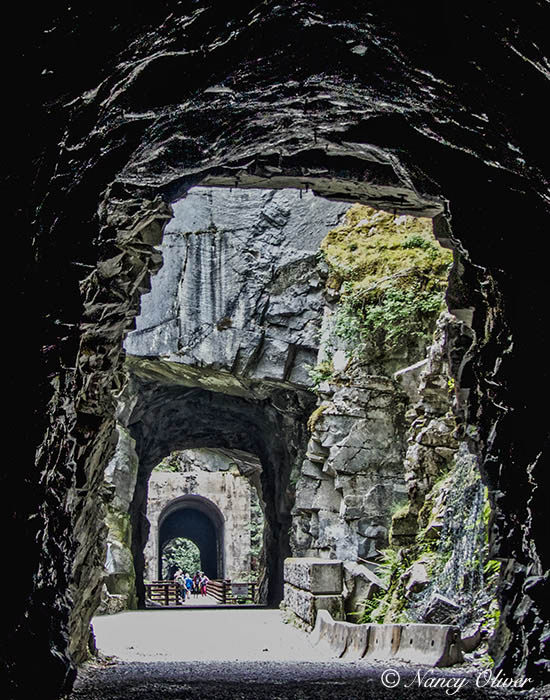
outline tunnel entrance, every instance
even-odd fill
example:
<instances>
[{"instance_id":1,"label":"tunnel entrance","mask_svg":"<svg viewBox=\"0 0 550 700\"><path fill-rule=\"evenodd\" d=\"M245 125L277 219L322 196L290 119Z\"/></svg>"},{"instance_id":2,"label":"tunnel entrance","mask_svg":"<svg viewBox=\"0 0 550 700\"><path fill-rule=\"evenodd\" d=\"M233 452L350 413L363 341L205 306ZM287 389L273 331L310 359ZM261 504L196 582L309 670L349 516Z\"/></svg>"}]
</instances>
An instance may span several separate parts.
<instances>
[{"instance_id":1,"label":"tunnel entrance","mask_svg":"<svg viewBox=\"0 0 550 700\"><path fill-rule=\"evenodd\" d=\"M359 561L378 559L380 549L387 545L392 513L407 502L403 465L406 447L405 405L419 399L414 386L439 313L444 307L444 291L452 255L437 243L450 247L443 222L325 200L306 190L271 190L198 186L173 203L174 216L165 228L162 252L165 263L153 280L151 293L143 296L141 313L125 343L132 408L127 424L135 443L140 466L132 508L133 550L139 594L148 566L143 556L149 525L145 517L152 468L167 451L202 448L257 454L261 465L260 485L265 499L263 603L278 604L283 596L283 559L291 554ZM388 392L382 403L371 408L362 403L322 413L340 386L364 388L372 376L384 378L375 382L375 392ZM405 545L415 534L410 530L394 534ZM402 387L392 376L397 370L407 378ZM381 278L374 300L367 295ZM345 395L344 407L357 399ZM158 572L160 551L154 563ZM165 525L175 526L176 516ZM371 432L362 433L370 421Z\"/></svg>"},{"instance_id":2,"label":"tunnel entrance","mask_svg":"<svg viewBox=\"0 0 550 700\"><path fill-rule=\"evenodd\" d=\"M27 552L27 569L8 627L7 664L23 679L28 668L13 659L31 643L39 663L59 683L72 672L66 647L67 615L72 604L70 628L73 660L85 659L90 612L97 603L105 524L88 516L102 499L101 471L112 449L114 406L109 393L123 382L120 346L159 257L153 247L159 240L169 203L207 175L235 186L244 183L267 187L308 186L319 192L416 212L445 209L464 259L455 279L476 299L475 342L468 357L473 369L467 428L483 463L483 473L495 503L494 552L508 563L502 587L501 648L497 656L505 668L543 675L544 590L547 562L542 545L545 530L540 473L547 431L537 398L540 369L531 359L531 332L546 317L544 275L535 250L546 229L547 185L536 146L541 140L540 117L527 131L518 115L535 113L545 77L536 29L542 26L540 8L507 14L495 29L480 10L474 19L460 10L429 32L416 31L426 22L423 15L382 9L369 15L328 6L315 17L276 4L252 22L247 10L231 24L211 6L188 20L166 10L119 28L111 46L93 61L93 70L57 73L63 34L79 27L74 44L90 57L81 23L61 18L45 48L52 61L50 118L31 143L31 163L41 163L38 177L22 178L34 187L17 187L24 206L13 208L36 248L30 274L44 293L28 307L39 311L41 330L33 341L31 387L44 422L31 420L33 445L43 441L36 469L27 469L34 498L14 502L13 513L26 527L16 529ZM33 71L26 122L42 107L44 77ZM535 109L515 109L506 98L512 93L524 96ZM470 39L448 52L450 26ZM146 525L135 512L134 540L144 542ZM312 516L304 542L318 525L313 495L308 501ZM28 477L18 472L7 484L16 488ZM50 20L42 18L39 33L50 33ZM363 507L346 494L349 511ZM405 513L401 523L406 537L411 513ZM139 450L145 454L150 436L144 435ZM105 15L98 25L112 26L112 17ZM33 289L22 274L21 291ZM362 531L373 535L377 528L369 523ZM77 556L66 556L75 541ZM530 231L519 242L517 231Z\"/></svg>"},{"instance_id":3,"label":"tunnel entrance","mask_svg":"<svg viewBox=\"0 0 550 700\"><path fill-rule=\"evenodd\" d=\"M158 570L159 579L163 578L163 550L168 543L177 538L185 538L195 543L199 550L202 569L210 579L224 578L224 519L223 515L214 503L203 497L196 495L187 495L179 498L168 505L160 516L158 530L158 549L159 553Z\"/></svg>"},{"instance_id":4,"label":"tunnel entrance","mask_svg":"<svg viewBox=\"0 0 550 700\"><path fill-rule=\"evenodd\" d=\"M132 546L138 594L144 603L143 578L152 578L150 561L154 561L154 576L158 573L159 554L151 555L150 546L155 538L150 536L155 517L151 504L151 496L159 497L150 475L165 455L175 451L204 450L219 452L234 462L242 464L241 470L251 469L250 480L258 482L264 503L263 553L260 565L258 602L276 605L281 600L283 591L283 559L290 555L289 537L291 521L292 495L290 477L293 465L303 457L307 434L306 419L315 406L313 397L302 404L292 392L277 392L276 397L288 409L282 413L267 401L260 401L158 382L134 376L132 390L136 401L129 427L139 461L134 497L129 509L132 522ZM223 516L205 505L207 501L197 494L200 484L191 487L195 493L175 500L163 514L159 522L160 528L159 543L179 535L193 537L202 550L204 546L211 552L209 570L219 576L229 574L222 555L227 511ZM232 541L225 541L226 547L236 547L239 537L234 531ZM201 541L200 527L210 534Z\"/></svg>"},{"instance_id":5,"label":"tunnel entrance","mask_svg":"<svg viewBox=\"0 0 550 700\"><path fill-rule=\"evenodd\" d=\"M147 513L150 529L144 552L145 563L144 576L147 581L155 581L163 572L163 580L171 579L179 567L184 572L203 570L209 578L256 582L263 567L264 514L265 506L262 498L261 477L262 465L255 455L243 451L206 448L172 451L152 471L148 482ZM199 550L194 558L195 564L190 568L187 550L193 541ZM177 537L189 539L176 544Z\"/></svg>"}]
</instances>

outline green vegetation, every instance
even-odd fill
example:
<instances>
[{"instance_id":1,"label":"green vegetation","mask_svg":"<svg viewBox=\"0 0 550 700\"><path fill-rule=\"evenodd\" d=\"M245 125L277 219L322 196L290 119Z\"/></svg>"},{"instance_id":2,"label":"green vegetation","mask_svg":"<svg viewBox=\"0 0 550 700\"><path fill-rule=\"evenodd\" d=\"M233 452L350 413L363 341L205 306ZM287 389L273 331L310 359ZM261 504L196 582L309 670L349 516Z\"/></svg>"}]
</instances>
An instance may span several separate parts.
<instances>
[{"instance_id":1,"label":"green vegetation","mask_svg":"<svg viewBox=\"0 0 550 700\"><path fill-rule=\"evenodd\" d=\"M381 559L376 573L386 588L380 590L370 599L363 602L363 610L357 621L361 623L384 623L389 617L393 622L409 621L404 611L406 600L403 596L398 596L401 582L401 578L409 565L409 561L404 550L390 547L380 551Z\"/></svg>"},{"instance_id":2,"label":"green vegetation","mask_svg":"<svg viewBox=\"0 0 550 700\"><path fill-rule=\"evenodd\" d=\"M500 613L495 598L501 565L500 561L488 559L488 523L490 511L486 488L482 486L476 460L465 451L459 452L452 469L440 475L427 495L418 517L419 528L414 543L402 549L390 548L381 552L380 568L377 573L387 587L370 600L364 601L357 621L381 623L414 621L432 592L436 591L460 603L462 607L462 619L466 623L474 619L482 619L489 632L497 625ZM405 596L408 577L407 570L415 563L424 564L429 580L427 589L411 596L410 592ZM392 518L392 530L408 518L408 506L397 509ZM433 523L440 523L434 528Z\"/></svg>"},{"instance_id":3,"label":"green vegetation","mask_svg":"<svg viewBox=\"0 0 550 700\"><path fill-rule=\"evenodd\" d=\"M318 421L324 412L328 408L328 404L322 404L316 408L312 413L308 419L307 425L309 432L313 432Z\"/></svg>"},{"instance_id":4,"label":"green vegetation","mask_svg":"<svg viewBox=\"0 0 550 700\"><path fill-rule=\"evenodd\" d=\"M356 290L348 283L343 283L343 292L334 327L334 334L345 341L353 348L364 350L367 345L371 351L376 348L383 352L395 350L404 343L410 344L420 339L427 339L430 322L433 323L444 306L444 296L442 291L425 288L428 281L412 274L407 277L401 277L398 281L398 285L409 284L408 289L397 286L376 287L365 290L361 288Z\"/></svg>"},{"instance_id":5,"label":"green vegetation","mask_svg":"<svg viewBox=\"0 0 550 700\"><path fill-rule=\"evenodd\" d=\"M402 247L406 249L419 248L429 252L429 255L433 257L437 256L438 251L435 245L429 240L422 236L417 234L413 234L403 241Z\"/></svg>"},{"instance_id":6,"label":"green vegetation","mask_svg":"<svg viewBox=\"0 0 550 700\"><path fill-rule=\"evenodd\" d=\"M429 277L446 279L448 267L452 260L451 252L441 248L433 236L431 219L405 216L397 216L362 205L355 205L347 212L345 222L328 233L321 245L322 254L330 268L332 279L329 286L338 288L343 280L352 282L354 289L366 288L384 279L414 269Z\"/></svg>"},{"instance_id":7,"label":"green vegetation","mask_svg":"<svg viewBox=\"0 0 550 700\"><path fill-rule=\"evenodd\" d=\"M355 205L348 211L344 224L329 232L322 243L323 256L329 267L328 287L340 290L341 295L333 329L335 335L346 342L357 357L378 348L379 353L394 350L404 343L413 343L425 337L429 329L444 306L444 294L449 267L452 261L452 254L439 246L432 233L431 219L397 216L360 205ZM317 369L318 377L325 368Z\"/></svg>"},{"instance_id":8,"label":"green vegetation","mask_svg":"<svg viewBox=\"0 0 550 700\"><path fill-rule=\"evenodd\" d=\"M183 572L193 574L197 571L201 570L201 565L200 552L196 544L185 538L176 538L168 542L163 549L162 556L162 573L163 579L170 579L178 568Z\"/></svg>"},{"instance_id":9,"label":"green vegetation","mask_svg":"<svg viewBox=\"0 0 550 700\"><path fill-rule=\"evenodd\" d=\"M314 388L316 388L324 381L330 381L334 371L331 360L324 360L313 366L309 365L305 365L309 376L314 384Z\"/></svg>"},{"instance_id":10,"label":"green vegetation","mask_svg":"<svg viewBox=\"0 0 550 700\"><path fill-rule=\"evenodd\" d=\"M177 472L181 471L179 460L180 451L175 451L177 452L173 452L167 456L155 467L154 471Z\"/></svg>"}]
</instances>

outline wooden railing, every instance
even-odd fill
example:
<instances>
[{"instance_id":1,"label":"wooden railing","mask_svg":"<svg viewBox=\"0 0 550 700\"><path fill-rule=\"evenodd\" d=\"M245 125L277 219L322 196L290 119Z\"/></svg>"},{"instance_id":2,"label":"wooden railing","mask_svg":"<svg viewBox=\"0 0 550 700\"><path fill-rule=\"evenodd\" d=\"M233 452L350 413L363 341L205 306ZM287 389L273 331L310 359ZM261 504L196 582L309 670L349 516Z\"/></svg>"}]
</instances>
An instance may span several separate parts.
<instances>
[{"instance_id":1,"label":"wooden railing","mask_svg":"<svg viewBox=\"0 0 550 700\"><path fill-rule=\"evenodd\" d=\"M226 604L226 591L225 582L222 580L210 580L207 585L207 593L211 596L220 604Z\"/></svg>"},{"instance_id":2,"label":"wooden railing","mask_svg":"<svg viewBox=\"0 0 550 700\"><path fill-rule=\"evenodd\" d=\"M255 603L256 582L236 582L229 580L211 580L207 585L207 593L214 597L219 604L230 604Z\"/></svg>"},{"instance_id":3,"label":"wooden railing","mask_svg":"<svg viewBox=\"0 0 550 700\"><path fill-rule=\"evenodd\" d=\"M180 604L179 584L173 581L156 581L145 584L145 592L146 598L157 604L165 606L174 606Z\"/></svg>"},{"instance_id":4,"label":"wooden railing","mask_svg":"<svg viewBox=\"0 0 550 700\"><path fill-rule=\"evenodd\" d=\"M218 604L235 605L255 602L256 582L234 582L230 580L209 580L207 587L207 592ZM155 604L163 606L178 606L182 605L180 585L173 581L154 581L145 584L145 592L146 598Z\"/></svg>"}]
</instances>

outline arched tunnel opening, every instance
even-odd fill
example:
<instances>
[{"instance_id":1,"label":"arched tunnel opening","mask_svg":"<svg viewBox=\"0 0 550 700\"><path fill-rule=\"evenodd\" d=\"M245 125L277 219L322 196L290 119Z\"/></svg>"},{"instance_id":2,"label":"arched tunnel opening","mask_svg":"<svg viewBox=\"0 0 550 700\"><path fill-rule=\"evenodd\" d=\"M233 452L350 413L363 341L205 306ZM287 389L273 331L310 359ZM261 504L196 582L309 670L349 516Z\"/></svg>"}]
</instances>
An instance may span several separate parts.
<instances>
[{"instance_id":1,"label":"arched tunnel opening","mask_svg":"<svg viewBox=\"0 0 550 700\"><path fill-rule=\"evenodd\" d=\"M146 516L148 487L151 472L165 454L173 451L201 448L220 448L257 455L261 466L261 485L265 522L263 538L264 562L259 600L270 605L278 605L283 596L283 560L290 555L289 534L291 519L292 494L287 487L293 463L301 456L306 439L306 421L314 406L314 398L307 396L300 401L289 392L278 391L276 395L286 411L280 412L269 402L258 402L199 389L192 389L136 379L134 387L139 386L137 402L128 426L136 444L136 451L140 458L134 495L129 509L132 520L132 545L139 605L144 606L144 551L149 535L149 523ZM201 521L207 529L221 533L221 519L213 519L208 511ZM175 505L187 502L186 498L201 500L199 495L180 498ZM223 562L219 559L212 571L223 572ZM223 556L218 539L219 558Z\"/></svg>"},{"instance_id":2,"label":"arched tunnel opening","mask_svg":"<svg viewBox=\"0 0 550 700\"><path fill-rule=\"evenodd\" d=\"M496 667L510 674L525 673L541 682L546 676L548 562L542 464L547 450L547 426L539 395L548 369L533 361L533 329L545 327L547 287L541 245L548 228L548 178L540 147L547 129L539 98L548 85L543 52L546 10L539 2L496 13L488 6L466 13L456 4L444 16L375 2L371 13L356 7L267 2L258 15L251 5L230 20L209 2L184 18L167 3L156 3L127 23L116 11L40 13L25 51L24 99L13 101L17 124L5 190L13 204L9 229L30 234L15 237L29 263L14 286L24 365L28 369L17 388L20 423L28 426L27 455L3 475L6 493L15 494L4 513L6 530L14 532L7 559L22 559L20 582L6 616L2 674L14 697L29 696L28 656L42 674L44 696L56 697L71 688L77 664L87 657L90 618L100 598L105 541L103 519L97 517L112 495L101 475L115 448L115 399L127 381L122 343L139 311L139 301L161 261L156 247L173 204L194 185L298 189L394 212L429 216L451 238L458 254L451 288L472 342L459 338L448 359L456 385L430 386L429 390L452 389L465 409L464 436L477 458L492 506L490 554L503 563L494 651ZM214 442L207 433L174 445L214 445L251 451L262 459L264 484L271 487L278 457L252 418L234 425L245 434L236 444L222 428ZM305 491L299 544L307 553L322 522L313 490ZM138 419L126 436L138 445L142 494L157 454ZM270 505L272 537L282 555L287 510L282 490ZM141 496L135 498L134 526L120 518L120 530L132 533L137 560L148 526L138 513ZM279 389L271 397L233 395L239 400L265 406L268 435ZM384 525L358 518L357 535L376 544ZM338 479L348 517L362 508L345 489L352 474ZM191 398L191 391L218 393L215 380L198 389L180 380L171 386ZM431 437L417 414L414 442L422 453ZM411 538L410 520L427 512L399 512L400 537ZM145 371L136 381L144 391L156 381L169 393L166 375L152 377ZM313 420L318 437L332 415L326 409ZM314 460L309 459L309 478L324 483ZM421 522L424 531L441 532L440 521ZM281 581L269 583L273 602L280 596ZM282 454L283 471L292 483L289 455ZM299 406L297 425L306 425L308 411ZM433 445L442 457L455 446ZM387 491L379 488L378 503L387 502ZM67 36L74 60L67 61ZM326 453L309 452L325 463ZM29 158L20 157L23 142Z\"/></svg>"},{"instance_id":3,"label":"arched tunnel opening","mask_svg":"<svg viewBox=\"0 0 550 700\"><path fill-rule=\"evenodd\" d=\"M159 520L158 539L158 549L159 553L158 568L159 579L162 579L163 565L163 552L166 545L177 538L186 538L195 544L200 552L200 561L202 569L207 576L212 579L223 578L224 566L223 556L224 548L224 523L223 516L215 504L203 497L194 495L183 496L168 505Z\"/></svg>"}]
</instances>

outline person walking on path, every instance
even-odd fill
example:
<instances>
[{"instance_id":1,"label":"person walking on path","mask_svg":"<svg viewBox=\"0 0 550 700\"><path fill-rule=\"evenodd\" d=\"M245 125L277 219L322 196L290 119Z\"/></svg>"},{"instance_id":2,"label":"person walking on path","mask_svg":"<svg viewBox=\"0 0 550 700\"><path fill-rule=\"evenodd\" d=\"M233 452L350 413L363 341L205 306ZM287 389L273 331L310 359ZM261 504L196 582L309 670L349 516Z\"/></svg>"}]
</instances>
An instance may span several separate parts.
<instances>
[{"instance_id":1,"label":"person walking on path","mask_svg":"<svg viewBox=\"0 0 550 700\"><path fill-rule=\"evenodd\" d=\"M198 596L200 592L200 582L201 576L200 572L197 571L194 577L193 578L193 582L192 591L195 596Z\"/></svg>"},{"instance_id":2,"label":"person walking on path","mask_svg":"<svg viewBox=\"0 0 550 700\"><path fill-rule=\"evenodd\" d=\"M201 574L200 585L201 595L206 597L207 593L207 585L209 581L208 577L203 573Z\"/></svg>"},{"instance_id":3,"label":"person walking on path","mask_svg":"<svg viewBox=\"0 0 550 700\"><path fill-rule=\"evenodd\" d=\"M193 585L193 580L190 575L189 573L186 573L183 580L185 599L190 599Z\"/></svg>"},{"instance_id":4,"label":"person walking on path","mask_svg":"<svg viewBox=\"0 0 550 700\"><path fill-rule=\"evenodd\" d=\"M185 589L183 585L183 579L184 575L181 569L178 568L174 576L174 580L177 585L177 594L178 602L183 603L185 602Z\"/></svg>"}]
</instances>

